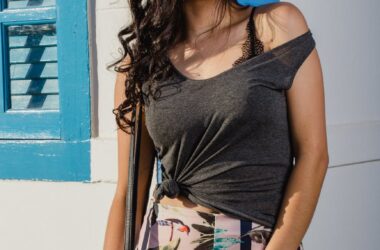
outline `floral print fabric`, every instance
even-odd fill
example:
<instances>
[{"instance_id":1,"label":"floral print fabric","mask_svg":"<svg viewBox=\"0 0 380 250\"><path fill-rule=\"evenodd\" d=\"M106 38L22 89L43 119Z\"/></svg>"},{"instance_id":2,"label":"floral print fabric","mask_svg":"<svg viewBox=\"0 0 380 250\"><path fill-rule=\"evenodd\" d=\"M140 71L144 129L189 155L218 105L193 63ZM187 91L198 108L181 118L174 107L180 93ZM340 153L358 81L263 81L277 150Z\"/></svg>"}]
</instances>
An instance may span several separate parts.
<instances>
[{"instance_id":1,"label":"floral print fabric","mask_svg":"<svg viewBox=\"0 0 380 250\"><path fill-rule=\"evenodd\" d=\"M150 199L139 236L139 240L135 250L223 250L264 250L271 236L272 230L266 226L250 221L235 219L221 213L209 213L194 210L190 208L167 205L158 203ZM297 250L304 250L302 242Z\"/></svg>"}]
</instances>

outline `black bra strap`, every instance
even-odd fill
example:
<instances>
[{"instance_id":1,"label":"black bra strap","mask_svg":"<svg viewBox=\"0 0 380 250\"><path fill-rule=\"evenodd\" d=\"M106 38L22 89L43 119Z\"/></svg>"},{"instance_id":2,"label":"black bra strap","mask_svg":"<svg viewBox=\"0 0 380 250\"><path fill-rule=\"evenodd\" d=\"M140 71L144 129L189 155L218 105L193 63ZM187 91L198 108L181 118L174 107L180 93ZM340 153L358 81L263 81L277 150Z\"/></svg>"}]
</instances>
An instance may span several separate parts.
<instances>
[{"instance_id":1,"label":"black bra strap","mask_svg":"<svg viewBox=\"0 0 380 250\"><path fill-rule=\"evenodd\" d=\"M243 43L242 48L242 56L237 59L233 64L233 66L235 66L240 63L250 58L260 54L263 53L264 49L262 42L256 38L255 29L255 24L253 16L255 11L256 7L252 7L252 9L246 26L247 38L245 42Z\"/></svg>"}]
</instances>

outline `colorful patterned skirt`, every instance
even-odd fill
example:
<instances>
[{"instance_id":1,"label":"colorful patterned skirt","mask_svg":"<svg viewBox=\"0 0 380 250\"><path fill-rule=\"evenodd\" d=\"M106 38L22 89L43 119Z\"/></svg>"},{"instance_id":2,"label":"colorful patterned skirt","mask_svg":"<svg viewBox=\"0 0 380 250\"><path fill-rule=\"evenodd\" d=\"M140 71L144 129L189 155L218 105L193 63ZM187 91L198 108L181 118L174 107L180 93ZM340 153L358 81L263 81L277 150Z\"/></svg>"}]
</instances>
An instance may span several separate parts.
<instances>
[{"instance_id":1,"label":"colorful patterned skirt","mask_svg":"<svg viewBox=\"0 0 380 250\"><path fill-rule=\"evenodd\" d=\"M163 249L172 250L189 250L193 249L200 250L264 250L269 240L272 233L271 228L250 221L233 218L221 213L211 213L198 211L188 208L156 203L152 197L149 201L135 250L158 250ZM302 243L296 250L304 250Z\"/></svg>"}]
</instances>

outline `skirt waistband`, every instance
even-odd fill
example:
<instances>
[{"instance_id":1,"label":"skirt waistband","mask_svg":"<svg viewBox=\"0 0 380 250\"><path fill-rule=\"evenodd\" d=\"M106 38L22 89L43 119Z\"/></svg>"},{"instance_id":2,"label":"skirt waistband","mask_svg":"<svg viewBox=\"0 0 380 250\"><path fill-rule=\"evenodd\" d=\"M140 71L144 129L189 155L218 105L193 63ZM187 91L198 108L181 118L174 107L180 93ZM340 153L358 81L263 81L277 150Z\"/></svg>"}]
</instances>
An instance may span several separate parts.
<instances>
[{"instance_id":1,"label":"skirt waistband","mask_svg":"<svg viewBox=\"0 0 380 250\"><path fill-rule=\"evenodd\" d=\"M163 204L155 201L151 201L159 207L161 207L165 209L170 209L171 211L178 212L186 212L186 216L190 216L199 217L199 213L202 213L207 214L211 216L220 216L224 214L217 212L213 212L201 211L197 210L187 207L177 206L169 204Z\"/></svg>"}]
</instances>

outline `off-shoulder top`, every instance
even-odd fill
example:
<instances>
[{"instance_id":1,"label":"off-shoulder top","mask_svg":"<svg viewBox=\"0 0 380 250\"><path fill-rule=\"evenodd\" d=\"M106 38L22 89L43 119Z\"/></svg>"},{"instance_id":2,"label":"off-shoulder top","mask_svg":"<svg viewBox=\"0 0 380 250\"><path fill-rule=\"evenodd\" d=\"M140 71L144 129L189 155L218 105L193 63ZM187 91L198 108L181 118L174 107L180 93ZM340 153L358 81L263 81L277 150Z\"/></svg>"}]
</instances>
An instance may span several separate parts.
<instances>
[{"instance_id":1,"label":"off-shoulder top","mask_svg":"<svg viewBox=\"0 0 380 250\"><path fill-rule=\"evenodd\" d=\"M157 83L153 89L156 94L154 98L147 94L149 88L143 84L145 121L148 132L155 145L162 169L162 182L156 185L153 196L158 200L165 195L172 198L182 194L193 202L233 217L253 221L273 228L278 215L288 179L293 167L294 154L292 149L290 128L288 118L286 92L291 86L296 73L316 45L310 30L270 50L242 60L229 69L207 79L197 80L186 77L172 65L176 73L171 77Z\"/></svg>"}]
</instances>

